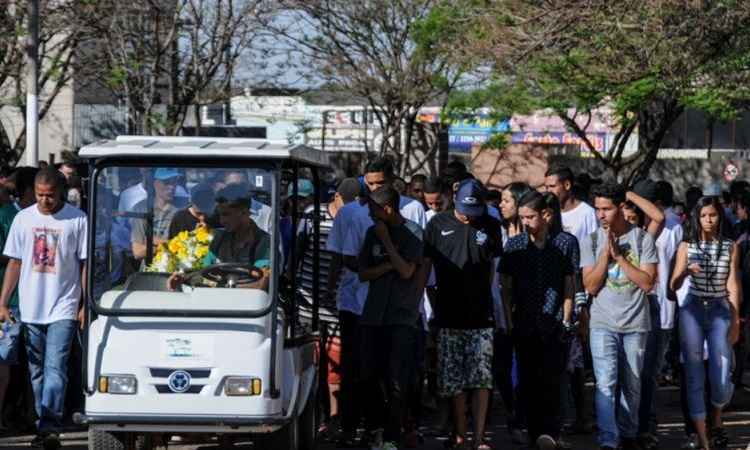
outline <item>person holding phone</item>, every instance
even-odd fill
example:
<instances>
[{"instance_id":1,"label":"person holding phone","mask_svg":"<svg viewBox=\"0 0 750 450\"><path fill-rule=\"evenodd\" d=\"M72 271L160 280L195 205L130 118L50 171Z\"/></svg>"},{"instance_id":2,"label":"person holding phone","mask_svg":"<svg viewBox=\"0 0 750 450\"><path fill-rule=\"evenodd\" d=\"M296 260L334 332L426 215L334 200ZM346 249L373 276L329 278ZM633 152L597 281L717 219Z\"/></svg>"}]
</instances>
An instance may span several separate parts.
<instances>
[{"instance_id":1,"label":"person holding phone","mask_svg":"<svg viewBox=\"0 0 750 450\"><path fill-rule=\"evenodd\" d=\"M718 197L702 197L695 207L689 234L679 247L670 286L676 292L688 278L690 283L688 295L685 302L679 309L679 325L681 354L686 366L688 408L703 449L726 448L728 439L722 424L722 410L731 401L734 386L732 382L733 360L733 346L739 338L740 287L737 244L726 237L727 223ZM705 404L704 341L708 344L708 374L711 388L710 397L713 409L710 413L710 437L706 425L707 415Z\"/></svg>"}]
</instances>

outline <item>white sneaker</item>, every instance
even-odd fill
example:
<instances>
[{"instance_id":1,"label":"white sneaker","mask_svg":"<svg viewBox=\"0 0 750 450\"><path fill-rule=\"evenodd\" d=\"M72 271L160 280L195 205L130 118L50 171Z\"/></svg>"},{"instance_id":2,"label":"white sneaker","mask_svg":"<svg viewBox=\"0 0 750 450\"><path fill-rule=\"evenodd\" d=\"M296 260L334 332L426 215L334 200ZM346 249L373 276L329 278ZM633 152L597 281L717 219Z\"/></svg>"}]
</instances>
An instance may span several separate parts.
<instances>
[{"instance_id":1,"label":"white sneaker","mask_svg":"<svg viewBox=\"0 0 750 450\"><path fill-rule=\"evenodd\" d=\"M536 441L536 445L538 450L557 450L557 444L555 440L551 436L547 435L540 435Z\"/></svg>"}]
</instances>

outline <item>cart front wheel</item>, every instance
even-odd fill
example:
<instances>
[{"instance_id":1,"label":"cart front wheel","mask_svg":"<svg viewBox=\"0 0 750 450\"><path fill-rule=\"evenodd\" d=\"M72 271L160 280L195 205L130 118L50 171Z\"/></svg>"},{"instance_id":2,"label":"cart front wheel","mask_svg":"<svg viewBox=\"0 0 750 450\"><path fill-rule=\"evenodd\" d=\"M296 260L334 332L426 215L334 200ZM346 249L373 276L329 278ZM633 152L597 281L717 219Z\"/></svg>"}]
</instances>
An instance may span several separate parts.
<instances>
[{"instance_id":1,"label":"cart front wheel","mask_svg":"<svg viewBox=\"0 0 750 450\"><path fill-rule=\"evenodd\" d=\"M88 432L88 446L89 450L127 450L127 437L128 437L126 433L119 433L97 430L89 430Z\"/></svg>"},{"instance_id":2,"label":"cart front wheel","mask_svg":"<svg viewBox=\"0 0 750 450\"><path fill-rule=\"evenodd\" d=\"M279 449L300 450L299 425L299 418L295 417L286 425L277 431L261 438L261 444L260 448L267 449Z\"/></svg>"}]
</instances>

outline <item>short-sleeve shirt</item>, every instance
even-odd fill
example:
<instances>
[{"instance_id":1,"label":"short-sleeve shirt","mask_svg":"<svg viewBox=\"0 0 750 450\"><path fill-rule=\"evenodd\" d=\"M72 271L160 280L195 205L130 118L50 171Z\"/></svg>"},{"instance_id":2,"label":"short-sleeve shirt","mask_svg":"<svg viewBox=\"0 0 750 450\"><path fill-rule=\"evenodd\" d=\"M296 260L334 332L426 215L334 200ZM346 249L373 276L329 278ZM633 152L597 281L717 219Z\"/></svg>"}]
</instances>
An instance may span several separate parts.
<instances>
[{"instance_id":1,"label":"short-sleeve shirt","mask_svg":"<svg viewBox=\"0 0 750 450\"><path fill-rule=\"evenodd\" d=\"M49 215L42 214L35 204L18 213L12 223L4 248L5 256L21 261L21 271L18 285L20 314L22 322L43 325L62 320L75 320L81 295L81 276L80 263L87 258L87 223L85 213L67 203L56 213Z\"/></svg>"},{"instance_id":2,"label":"short-sleeve shirt","mask_svg":"<svg viewBox=\"0 0 750 450\"><path fill-rule=\"evenodd\" d=\"M423 293L419 288L416 273L410 279L403 279L396 270L391 270L378 278L370 281L367 298L360 321L360 325L375 326L383 326L402 325L416 327L418 323L419 313L419 304ZM400 256L407 261L418 265L422 264L423 248L423 229L415 223L410 221L406 221L398 226L389 227L390 237ZM359 264L360 270L380 265L388 261L389 257L383 244L377 237L374 226L367 230L364 245L359 257Z\"/></svg>"},{"instance_id":3,"label":"short-sleeve shirt","mask_svg":"<svg viewBox=\"0 0 750 450\"><path fill-rule=\"evenodd\" d=\"M573 235L577 239L580 245L584 238L593 232L598 228L598 224L595 209L586 203L581 201L577 207L569 211L561 213L563 230L568 233Z\"/></svg>"},{"instance_id":4,"label":"short-sleeve shirt","mask_svg":"<svg viewBox=\"0 0 750 450\"><path fill-rule=\"evenodd\" d=\"M453 210L436 214L428 224L425 233L425 256L432 260L436 278L437 294L434 309L434 323L439 328L462 329L492 328L494 324L493 301L491 286L496 273L494 260L502 254L501 223L488 215L483 216L475 225L464 224L457 219Z\"/></svg>"},{"instance_id":5,"label":"short-sleeve shirt","mask_svg":"<svg viewBox=\"0 0 750 450\"><path fill-rule=\"evenodd\" d=\"M153 210L153 237L158 239L165 240L169 239L169 229L171 222L178 210L174 205L168 204L163 208L158 208L154 203ZM145 218L135 218L131 220L131 236L132 242L146 243L147 239L147 219ZM134 206L132 212L139 213L147 213L147 205L145 199Z\"/></svg>"},{"instance_id":6,"label":"short-sleeve shirt","mask_svg":"<svg viewBox=\"0 0 750 450\"><path fill-rule=\"evenodd\" d=\"M659 262L657 268L657 279L654 291L657 295L660 307L660 323L661 329L673 329L674 325L675 311L677 306L675 302L668 299L668 290L669 280L671 275L672 263L682 238L682 225L676 224L671 227L667 224L662 230L655 242Z\"/></svg>"},{"instance_id":7,"label":"short-sleeve shirt","mask_svg":"<svg viewBox=\"0 0 750 450\"><path fill-rule=\"evenodd\" d=\"M272 221L273 219L272 208L265 204L254 199L251 199L250 210L250 215L253 220L260 229L268 233L272 228Z\"/></svg>"},{"instance_id":8,"label":"short-sleeve shirt","mask_svg":"<svg viewBox=\"0 0 750 450\"><path fill-rule=\"evenodd\" d=\"M360 205L358 201L352 201L344 206L338 211L327 239L326 242L326 250L333 253L350 256L358 256L359 252L359 247L356 253L345 252L345 246L350 247L347 242L347 235L356 217L360 217L357 211L365 206ZM353 313L357 315L361 315L366 299L367 291L367 283L360 283L357 273L355 273L344 266L338 287L337 298L337 308L341 311L345 311Z\"/></svg>"},{"instance_id":9,"label":"short-sleeve shirt","mask_svg":"<svg viewBox=\"0 0 750 450\"><path fill-rule=\"evenodd\" d=\"M270 265L270 235L256 226L255 227L255 239L251 242L246 242L240 247L235 244L238 240L233 232L225 231L219 231L212 241L209 250L209 262L230 263L236 263L248 265L254 265L260 267Z\"/></svg>"},{"instance_id":10,"label":"short-sleeve shirt","mask_svg":"<svg viewBox=\"0 0 750 450\"><path fill-rule=\"evenodd\" d=\"M649 305L646 299L646 293L634 283L628 279L623 269L616 263L610 262L607 270L605 284L594 299L590 309L590 328L595 329L604 329L609 331L622 333L650 331L651 327ZM621 254L634 266L638 268L644 264L657 264L657 256L654 239L642 229L632 226L629 231L619 237L618 242ZM594 254L591 236L585 237L581 245L581 268L593 267L596 263L598 257L606 246L607 235L603 229L597 229L597 237L596 254ZM638 254L639 239L641 250Z\"/></svg>"},{"instance_id":11,"label":"short-sleeve shirt","mask_svg":"<svg viewBox=\"0 0 750 450\"><path fill-rule=\"evenodd\" d=\"M346 256L358 257L361 251L367 231L373 224L367 204L363 205L358 201L352 201L338 211L326 244L326 250ZM367 296L368 284L360 282L357 274L345 268L342 275L337 296L339 310L348 311L358 315L362 313ZM424 208L420 202L405 196L400 196L400 210L402 217L423 227L426 222L426 218Z\"/></svg>"},{"instance_id":12,"label":"short-sleeve shirt","mask_svg":"<svg viewBox=\"0 0 750 450\"><path fill-rule=\"evenodd\" d=\"M417 224L420 228L424 229L428 221L424 207L422 203L415 199L401 194L399 207L401 215L406 219Z\"/></svg>"},{"instance_id":13,"label":"short-sleeve shirt","mask_svg":"<svg viewBox=\"0 0 750 450\"><path fill-rule=\"evenodd\" d=\"M548 236L542 248L537 247L530 239L526 232L509 239L504 248L504 253L500 267L501 273L512 277L513 295L513 321L515 330L523 335L552 335L558 331L563 318L562 310L566 277L574 275L579 263L579 247L577 239L569 233L561 232L552 237Z\"/></svg>"}]
</instances>

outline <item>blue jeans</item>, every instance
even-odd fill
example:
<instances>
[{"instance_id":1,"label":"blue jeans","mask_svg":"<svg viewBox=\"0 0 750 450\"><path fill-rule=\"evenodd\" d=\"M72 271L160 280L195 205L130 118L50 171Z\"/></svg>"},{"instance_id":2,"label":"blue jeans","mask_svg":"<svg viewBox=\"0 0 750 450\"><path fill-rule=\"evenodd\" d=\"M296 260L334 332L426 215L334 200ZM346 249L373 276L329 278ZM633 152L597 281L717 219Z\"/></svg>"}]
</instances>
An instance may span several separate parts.
<instances>
[{"instance_id":1,"label":"blue jeans","mask_svg":"<svg viewBox=\"0 0 750 450\"><path fill-rule=\"evenodd\" d=\"M685 303L679 310L680 345L687 378L687 396L689 413L693 420L705 420L706 410L704 399L705 374L704 369L704 340L708 344L708 374L710 382L710 401L715 408L723 408L731 399L735 387L731 380L733 368L733 350L727 339L731 320L731 312L728 300L724 298L714 299L688 296Z\"/></svg>"},{"instance_id":2,"label":"blue jeans","mask_svg":"<svg viewBox=\"0 0 750 450\"><path fill-rule=\"evenodd\" d=\"M647 337L643 370L641 376L642 383L639 413L639 433L656 433L657 424L655 412L655 401L657 385L657 379L665 362L666 354L670 341L672 330L661 329L660 305L657 296L649 296L651 321L652 328Z\"/></svg>"},{"instance_id":3,"label":"blue jeans","mask_svg":"<svg viewBox=\"0 0 750 450\"><path fill-rule=\"evenodd\" d=\"M26 336L26 348L28 356L30 375L34 395L36 412L39 418L37 425L39 432L43 433L55 431L62 423L66 386L68 382L67 369L72 340L76 329L77 322L73 320L62 320L45 325L25 324Z\"/></svg>"},{"instance_id":4,"label":"blue jeans","mask_svg":"<svg viewBox=\"0 0 750 450\"><path fill-rule=\"evenodd\" d=\"M638 415L641 392L641 375L644 361L647 333L643 332L620 333L601 329L590 329L590 344L596 381L595 401L599 434L598 438L600 446L608 446L617 448L621 438L635 438L638 431Z\"/></svg>"}]
</instances>

